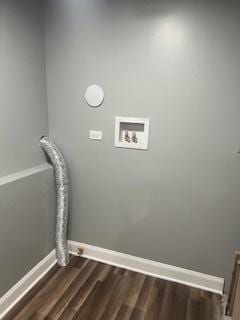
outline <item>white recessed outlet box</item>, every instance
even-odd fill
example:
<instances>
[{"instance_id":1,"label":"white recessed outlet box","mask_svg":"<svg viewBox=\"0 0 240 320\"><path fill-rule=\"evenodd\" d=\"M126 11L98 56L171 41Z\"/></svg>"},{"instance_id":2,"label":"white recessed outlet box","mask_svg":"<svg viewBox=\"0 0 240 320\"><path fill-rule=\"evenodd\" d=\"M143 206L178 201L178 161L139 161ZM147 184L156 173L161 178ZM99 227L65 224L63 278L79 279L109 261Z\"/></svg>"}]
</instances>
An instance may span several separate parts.
<instances>
[{"instance_id":1,"label":"white recessed outlet box","mask_svg":"<svg viewBox=\"0 0 240 320\"><path fill-rule=\"evenodd\" d=\"M115 117L115 146L118 147L124 148L141 149L146 150L148 149L149 127L149 119L147 118L120 117L119 117Z\"/></svg>"},{"instance_id":2,"label":"white recessed outlet box","mask_svg":"<svg viewBox=\"0 0 240 320\"><path fill-rule=\"evenodd\" d=\"M89 138L95 140L102 140L102 131L90 130L89 133Z\"/></svg>"}]
</instances>

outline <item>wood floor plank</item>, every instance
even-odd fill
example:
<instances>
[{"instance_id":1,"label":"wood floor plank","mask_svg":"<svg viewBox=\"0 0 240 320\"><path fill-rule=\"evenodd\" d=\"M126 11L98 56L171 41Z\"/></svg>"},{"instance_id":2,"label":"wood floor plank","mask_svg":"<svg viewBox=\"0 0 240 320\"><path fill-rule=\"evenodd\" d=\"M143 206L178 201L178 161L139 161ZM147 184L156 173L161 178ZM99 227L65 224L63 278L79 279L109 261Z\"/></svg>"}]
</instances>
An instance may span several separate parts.
<instances>
[{"instance_id":1,"label":"wood floor plank","mask_svg":"<svg viewBox=\"0 0 240 320\"><path fill-rule=\"evenodd\" d=\"M151 305L153 300L156 296L156 294L158 290L154 285L155 281L155 279L151 277L146 277L142 287L139 294L137 302L133 311L130 319L133 320L138 319L140 320L145 318L145 314L146 314L148 310L150 305Z\"/></svg>"},{"instance_id":2,"label":"wood floor plank","mask_svg":"<svg viewBox=\"0 0 240 320\"><path fill-rule=\"evenodd\" d=\"M200 308L200 301L195 299L189 298L187 304L187 308L186 313L185 320L197 320Z\"/></svg>"},{"instance_id":3,"label":"wood floor plank","mask_svg":"<svg viewBox=\"0 0 240 320\"><path fill-rule=\"evenodd\" d=\"M110 272L108 276L104 282L101 286L101 293L94 303L94 307L89 314L89 320L97 320L101 319L104 312L111 298L113 293L116 289L122 278L122 276L120 275L114 274L114 272Z\"/></svg>"},{"instance_id":4,"label":"wood floor plank","mask_svg":"<svg viewBox=\"0 0 240 320\"><path fill-rule=\"evenodd\" d=\"M72 256L69 263L67 267L69 268L73 267L78 268L82 268L82 265L87 262L85 261L88 260L81 257Z\"/></svg>"},{"instance_id":5,"label":"wood floor plank","mask_svg":"<svg viewBox=\"0 0 240 320\"><path fill-rule=\"evenodd\" d=\"M162 307L163 299L165 294L166 284L167 286L167 281L163 280L159 281L161 279L156 279L159 280L155 282L155 288L157 288L157 290L156 294L153 298L152 303L151 305L147 311L145 316L146 320L157 320L159 319L160 311Z\"/></svg>"},{"instance_id":6,"label":"wood floor plank","mask_svg":"<svg viewBox=\"0 0 240 320\"><path fill-rule=\"evenodd\" d=\"M130 307L134 308L137 302L139 294L144 282L146 276L145 275L136 273L135 277L134 278L132 286L126 296L126 298L124 302L124 304Z\"/></svg>"},{"instance_id":7,"label":"wood floor plank","mask_svg":"<svg viewBox=\"0 0 240 320\"><path fill-rule=\"evenodd\" d=\"M184 320L185 318L187 306L188 299L189 293L186 286L181 285L177 284L176 289L173 308L174 307L176 311L175 319L178 320Z\"/></svg>"},{"instance_id":8,"label":"wood floor plank","mask_svg":"<svg viewBox=\"0 0 240 320\"><path fill-rule=\"evenodd\" d=\"M175 303L175 299L176 295L177 284L172 282L167 282L163 301L161 310L160 311L160 317L158 317L162 320L167 320L171 319L172 320L176 320L177 315L177 311Z\"/></svg>"},{"instance_id":9,"label":"wood floor plank","mask_svg":"<svg viewBox=\"0 0 240 320\"><path fill-rule=\"evenodd\" d=\"M189 288L189 296L193 299L199 300L201 295L202 295L202 290L196 289L198 288L190 287Z\"/></svg>"},{"instance_id":10,"label":"wood floor plank","mask_svg":"<svg viewBox=\"0 0 240 320\"><path fill-rule=\"evenodd\" d=\"M102 283L101 281L97 281L93 288L91 292L81 307L78 311L73 318L73 320L78 320L89 319L90 315L91 312L95 302L98 298L98 295L101 295L101 287Z\"/></svg>"},{"instance_id":11,"label":"wood floor plank","mask_svg":"<svg viewBox=\"0 0 240 320\"><path fill-rule=\"evenodd\" d=\"M81 306L95 285L97 281L99 281L103 280L110 270L110 266L106 265L105 265L101 263L97 265L96 269L93 271L91 275L84 284L79 290L72 301L71 300L70 306L73 310L78 311Z\"/></svg>"},{"instance_id":12,"label":"wood floor plank","mask_svg":"<svg viewBox=\"0 0 240 320\"><path fill-rule=\"evenodd\" d=\"M68 309L72 310L72 311L76 312L79 310L86 299L91 292L97 282L98 281L104 279L104 278L108 273L111 269L111 267L107 265L98 262L96 267L86 280L82 286L79 289L68 305ZM64 311L59 319L63 320L67 318L65 318L65 314ZM70 316L68 319L71 320Z\"/></svg>"},{"instance_id":13,"label":"wood floor plank","mask_svg":"<svg viewBox=\"0 0 240 320\"><path fill-rule=\"evenodd\" d=\"M116 267L114 271L115 274L118 274L123 275L124 274L126 270L122 268L118 267Z\"/></svg>"},{"instance_id":14,"label":"wood floor plank","mask_svg":"<svg viewBox=\"0 0 240 320\"><path fill-rule=\"evenodd\" d=\"M125 270L124 275L125 276L133 278L135 277L136 273L135 271L127 270Z\"/></svg>"},{"instance_id":15,"label":"wood floor plank","mask_svg":"<svg viewBox=\"0 0 240 320\"><path fill-rule=\"evenodd\" d=\"M30 318L30 320L43 320L41 319L47 320L46 318L48 318L48 320L49 320L53 320L51 319L48 317L47 317L44 315L37 312L33 314Z\"/></svg>"},{"instance_id":16,"label":"wood floor plank","mask_svg":"<svg viewBox=\"0 0 240 320\"><path fill-rule=\"evenodd\" d=\"M211 299L202 297L201 296L200 301L199 312L197 317L196 320L212 320L212 313L213 315L212 304Z\"/></svg>"},{"instance_id":17,"label":"wood floor plank","mask_svg":"<svg viewBox=\"0 0 240 320\"><path fill-rule=\"evenodd\" d=\"M64 314L63 314L58 318L56 319L58 319L64 320L73 319L76 313L76 312L71 309L70 310L67 306L65 310L64 309ZM49 319L43 319L46 320L54 320L51 318Z\"/></svg>"},{"instance_id":18,"label":"wood floor plank","mask_svg":"<svg viewBox=\"0 0 240 320\"><path fill-rule=\"evenodd\" d=\"M219 295L213 294L212 297L212 320L217 320L221 319L222 307L221 301L221 297Z\"/></svg>"},{"instance_id":19,"label":"wood floor plank","mask_svg":"<svg viewBox=\"0 0 240 320\"><path fill-rule=\"evenodd\" d=\"M73 257L67 267L63 268L56 266L53 267L48 274L43 277L35 287L31 289L19 303L5 316L3 320L221 320L221 299L218 295L205 291L160 279L155 278L131 271L78 257Z\"/></svg>"},{"instance_id":20,"label":"wood floor plank","mask_svg":"<svg viewBox=\"0 0 240 320\"><path fill-rule=\"evenodd\" d=\"M84 264L83 264L79 274L76 278L71 284L62 296L55 305L49 312L49 316L53 318L54 319L59 319L62 314L73 298L79 290L83 285L95 268L96 268L97 264L95 261L90 261L89 263L86 259Z\"/></svg>"},{"instance_id":21,"label":"wood floor plank","mask_svg":"<svg viewBox=\"0 0 240 320\"><path fill-rule=\"evenodd\" d=\"M122 305L116 317L116 320L129 320L131 317L133 310L134 309L130 307L125 305Z\"/></svg>"},{"instance_id":22,"label":"wood floor plank","mask_svg":"<svg viewBox=\"0 0 240 320\"><path fill-rule=\"evenodd\" d=\"M190 320L194 319L199 320L213 320L216 314L215 309L213 309L213 307L212 300L208 298L205 298L201 296L199 300L194 299L190 299L190 310L187 310L187 319L185 320ZM220 309L220 304L219 306L219 311ZM220 313L217 314L220 316ZM218 318L221 319L221 317Z\"/></svg>"},{"instance_id":23,"label":"wood floor plank","mask_svg":"<svg viewBox=\"0 0 240 320\"><path fill-rule=\"evenodd\" d=\"M133 279L122 276L118 284L113 292L111 297L101 318L100 319L102 320L109 319L115 319L121 306L122 305L126 295L132 285L133 281Z\"/></svg>"},{"instance_id":24,"label":"wood floor plank","mask_svg":"<svg viewBox=\"0 0 240 320\"><path fill-rule=\"evenodd\" d=\"M13 320L18 320L29 319L33 315L36 310L41 313L47 315L48 313L58 300L59 298L77 276L80 269L70 266L65 268L64 267L60 268L56 274L50 280L32 299L29 304L24 307L16 316Z\"/></svg>"},{"instance_id":25,"label":"wood floor plank","mask_svg":"<svg viewBox=\"0 0 240 320\"><path fill-rule=\"evenodd\" d=\"M55 274L57 274L60 269L60 267L56 264L55 264L44 277L42 277L38 283L30 290L12 310L5 316L3 320L12 320L25 306L29 304L29 300L30 302L34 296L51 280Z\"/></svg>"},{"instance_id":26,"label":"wood floor plank","mask_svg":"<svg viewBox=\"0 0 240 320\"><path fill-rule=\"evenodd\" d=\"M145 279L139 295L135 308L146 312L148 308L149 303L151 302L152 296L155 293L153 292L158 290L154 287L155 279L151 277L146 277Z\"/></svg>"},{"instance_id":27,"label":"wood floor plank","mask_svg":"<svg viewBox=\"0 0 240 320\"><path fill-rule=\"evenodd\" d=\"M134 309L131 316L130 320L144 320L145 318L145 312L137 308L134 308Z\"/></svg>"}]
</instances>

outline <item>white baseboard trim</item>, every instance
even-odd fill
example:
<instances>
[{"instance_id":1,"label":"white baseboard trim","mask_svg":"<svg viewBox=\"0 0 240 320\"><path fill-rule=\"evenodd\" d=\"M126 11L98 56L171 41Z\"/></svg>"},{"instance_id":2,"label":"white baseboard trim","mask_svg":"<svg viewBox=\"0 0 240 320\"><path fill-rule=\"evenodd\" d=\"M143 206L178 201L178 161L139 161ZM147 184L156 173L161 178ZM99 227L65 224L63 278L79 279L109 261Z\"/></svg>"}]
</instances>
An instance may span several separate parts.
<instances>
[{"instance_id":1,"label":"white baseboard trim","mask_svg":"<svg viewBox=\"0 0 240 320\"><path fill-rule=\"evenodd\" d=\"M83 257L105 263L137 272L186 285L213 292L219 294L223 294L224 279L173 266L164 264L157 262L110 250L86 244L73 241L69 241L69 252L74 255L77 255L77 248L84 248ZM27 274L12 288L0 299L0 319L2 319L19 300L53 267L56 262L55 250L53 250Z\"/></svg>"},{"instance_id":2,"label":"white baseboard trim","mask_svg":"<svg viewBox=\"0 0 240 320\"><path fill-rule=\"evenodd\" d=\"M56 262L55 250L53 250L40 262L29 272L13 287L0 299L0 318L1 320L19 300L38 282L53 266Z\"/></svg>"},{"instance_id":3,"label":"white baseboard trim","mask_svg":"<svg viewBox=\"0 0 240 320\"><path fill-rule=\"evenodd\" d=\"M224 279L217 277L200 273L185 269L141 258L94 246L83 243L73 241L69 241L69 250L72 255L77 255L77 250L79 247L84 249L82 256L90 259L109 264L115 266L127 269L148 275L179 283L190 286L209 291L215 293L219 294L223 294L224 283Z\"/></svg>"}]
</instances>

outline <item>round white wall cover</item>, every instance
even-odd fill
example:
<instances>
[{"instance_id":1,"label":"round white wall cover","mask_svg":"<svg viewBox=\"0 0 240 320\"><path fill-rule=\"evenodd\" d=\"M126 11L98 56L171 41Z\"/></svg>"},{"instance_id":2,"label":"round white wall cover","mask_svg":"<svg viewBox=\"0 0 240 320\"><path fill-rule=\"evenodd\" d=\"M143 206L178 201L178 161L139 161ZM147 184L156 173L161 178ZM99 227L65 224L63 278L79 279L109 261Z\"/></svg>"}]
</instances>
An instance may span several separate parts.
<instances>
[{"instance_id":1,"label":"round white wall cover","mask_svg":"<svg viewBox=\"0 0 240 320\"><path fill-rule=\"evenodd\" d=\"M86 89L85 95L85 98L88 104L92 107L96 107L100 106L103 102L104 98L104 93L101 87L95 84L91 85Z\"/></svg>"}]
</instances>

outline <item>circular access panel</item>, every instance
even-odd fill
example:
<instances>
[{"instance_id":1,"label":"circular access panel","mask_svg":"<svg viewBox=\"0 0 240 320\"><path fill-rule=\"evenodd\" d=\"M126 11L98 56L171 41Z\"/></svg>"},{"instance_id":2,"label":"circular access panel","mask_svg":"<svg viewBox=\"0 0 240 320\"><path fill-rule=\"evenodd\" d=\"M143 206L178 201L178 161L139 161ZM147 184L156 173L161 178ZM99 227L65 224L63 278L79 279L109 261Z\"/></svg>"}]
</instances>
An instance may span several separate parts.
<instances>
[{"instance_id":1,"label":"circular access panel","mask_svg":"<svg viewBox=\"0 0 240 320\"><path fill-rule=\"evenodd\" d=\"M88 104L92 107L96 107L100 106L103 102L104 98L104 93L101 87L95 84L91 84L86 90L85 94L85 98Z\"/></svg>"}]
</instances>

